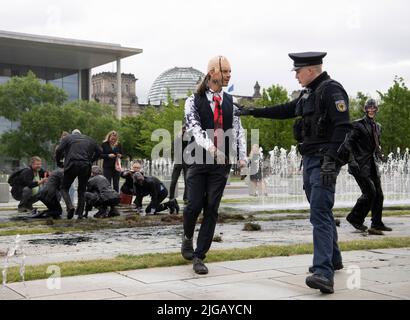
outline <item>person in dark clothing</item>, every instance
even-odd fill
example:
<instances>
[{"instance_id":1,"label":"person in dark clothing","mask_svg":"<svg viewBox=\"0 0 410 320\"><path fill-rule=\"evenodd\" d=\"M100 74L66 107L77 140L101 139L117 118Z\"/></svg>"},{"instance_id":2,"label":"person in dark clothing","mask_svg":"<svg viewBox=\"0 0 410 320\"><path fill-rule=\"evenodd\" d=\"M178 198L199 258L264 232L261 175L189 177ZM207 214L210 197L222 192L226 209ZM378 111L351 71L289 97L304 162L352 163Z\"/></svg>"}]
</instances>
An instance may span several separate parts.
<instances>
[{"instance_id":1,"label":"person in dark clothing","mask_svg":"<svg viewBox=\"0 0 410 320\"><path fill-rule=\"evenodd\" d=\"M49 177L43 188L39 191L38 199L46 205L47 210L34 214L37 217L51 217L55 219L59 219L62 214L62 208L60 204L60 195L61 187L63 180L64 170L60 168L51 172Z\"/></svg>"},{"instance_id":2,"label":"person in dark clothing","mask_svg":"<svg viewBox=\"0 0 410 320\"><path fill-rule=\"evenodd\" d=\"M183 200L186 205L187 201L187 197L186 178L187 166L183 158L183 153L189 141L185 141L183 138L186 130L184 126L174 141L174 164L171 179L169 197L170 200L175 200L176 204L177 202L175 198L175 192L181 172L183 172L184 183L184 187ZM175 210L171 210L170 214L174 214Z\"/></svg>"},{"instance_id":3,"label":"person in dark clothing","mask_svg":"<svg viewBox=\"0 0 410 320\"><path fill-rule=\"evenodd\" d=\"M163 184L158 178L150 176L145 176L140 172L138 172L133 174L134 184L134 192L136 196L135 203L137 207L137 210L141 215L149 214L153 215L165 210L170 209L175 209L179 212L179 208L176 206L176 202L171 200L165 203L161 202L167 197L168 193L166 188ZM144 214L142 210L142 201L144 197L149 195L151 197L151 201L147 207Z\"/></svg>"},{"instance_id":4,"label":"person in dark clothing","mask_svg":"<svg viewBox=\"0 0 410 320\"><path fill-rule=\"evenodd\" d=\"M134 173L138 172L142 172L142 165L141 161L137 161L139 160L133 162L130 170L125 170L121 172L121 177L125 179L125 181L122 186L121 188L121 192L127 195L133 196L134 194L134 181L133 177Z\"/></svg>"},{"instance_id":5,"label":"person in dark clothing","mask_svg":"<svg viewBox=\"0 0 410 320\"><path fill-rule=\"evenodd\" d=\"M353 122L353 127L348 139L348 143L353 156L354 161L349 163L349 172L353 175L361 190L362 194L349 214L346 219L352 226L361 231L366 231L367 227L363 224L370 209L372 215L371 222L371 227L368 231L373 234L383 234L383 231L392 231L392 229L386 226L382 221L383 202L384 198L382 189L378 164L382 157L380 144L381 136L381 125L375 120L378 109L377 102L373 99L368 99L363 107L366 114L364 117Z\"/></svg>"},{"instance_id":6,"label":"person in dark clothing","mask_svg":"<svg viewBox=\"0 0 410 320\"><path fill-rule=\"evenodd\" d=\"M229 175L232 164L239 160L239 167L246 168L246 141L239 117L234 115L235 108L232 96L222 91L229 84L231 73L231 67L227 57L218 56L211 59L208 64L207 74L199 86L197 92L186 100L185 107L185 117L186 131L192 138L184 153L184 157L189 153L192 146L194 152L193 157L186 157L188 168L186 182L188 202L184 209L184 232L181 247L181 253L185 260L192 260L194 273L201 274L208 274L208 269L203 261L211 246L218 217L218 210ZM198 217L203 209L203 218L198 236L196 249L193 248L193 238Z\"/></svg>"},{"instance_id":7,"label":"person in dark clothing","mask_svg":"<svg viewBox=\"0 0 410 320\"><path fill-rule=\"evenodd\" d=\"M113 217L121 215L116 207L120 201L120 197L117 191L113 190L107 179L102 175L102 170L97 166L92 166L92 176L89 180L87 184L87 190L85 194L86 202L86 206L85 217L87 217L89 212L94 207L98 208L98 212L93 217L98 218ZM107 212L108 207L110 207L110 211Z\"/></svg>"},{"instance_id":8,"label":"person in dark clothing","mask_svg":"<svg viewBox=\"0 0 410 320\"><path fill-rule=\"evenodd\" d=\"M310 204L310 221L313 226L313 243L314 249L312 270L314 274L306 278L306 285L325 293L334 293L334 271L343 268L341 253L338 246L338 238L335 221L332 210L334 203L336 182L340 169L340 161L338 151L351 127L349 116L349 97L341 84L330 78L327 72L322 71L323 58L327 56L325 52L304 52L302 53L290 53L289 57L294 61L294 71L296 71L296 78L304 88L296 100L276 106L267 108L242 108L238 114L275 119L281 119L298 118L294 126L294 134L298 144L298 148L303 158L303 181L305 193Z\"/></svg>"},{"instance_id":9,"label":"person in dark clothing","mask_svg":"<svg viewBox=\"0 0 410 320\"><path fill-rule=\"evenodd\" d=\"M265 180L263 178L263 154L258 144L254 144L251 149L251 152L249 156L249 177L250 195L254 196L261 195L267 196Z\"/></svg>"},{"instance_id":10,"label":"person in dark clothing","mask_svg":"<svg viewBox=\"0 0 410 320\"><path fill-rule=\"evenodd\" d=\"M56 151L56 159L57 165L61 167L61 158L64 157L64 173L63 184L61 190L61 194L67 206L67 218L72 220L74 213L81 219L84 211L85 201L85 194L87 182L91 174L91 169L92 163L100 158L101 153L101 149L95 141L86 135L82 135L80 131L76 129L72 134L64 137ZM77 209L75 210L69 195L69 190L75 178L78 178L78 200Z\"/></svg>"},{"instance_id":11,"label":"person in dark clothing","mask_svg":"<svg viewBox=\"0 0 410 320\"><path fill-rule=\"evenodd\" d=\"M11 193L14 199L20 201L18 208L18 212L25 212L33 210L33 204L38 201L38 195L41 187L47 182L46 173L42 168L42 162L41 158L35 156L31 158L29 167L19 170L10 176L8 183L12 186Z\"/></svg>"},{"instance_id":12,"label":"person in dark clothing","mask_svg":"<svg viewBox=\"0 0 410 320\"><path fill-rule=\"evenodd\" d=\"M118 133L115 131L110 131L107 135L104 141L101 146L102 150L103 166L103 173L109 182L118 193L119 191L120 170L119 172L116 167L116 162L122 158L122 148L118 138Z\"/></svg>"}]
</instances>

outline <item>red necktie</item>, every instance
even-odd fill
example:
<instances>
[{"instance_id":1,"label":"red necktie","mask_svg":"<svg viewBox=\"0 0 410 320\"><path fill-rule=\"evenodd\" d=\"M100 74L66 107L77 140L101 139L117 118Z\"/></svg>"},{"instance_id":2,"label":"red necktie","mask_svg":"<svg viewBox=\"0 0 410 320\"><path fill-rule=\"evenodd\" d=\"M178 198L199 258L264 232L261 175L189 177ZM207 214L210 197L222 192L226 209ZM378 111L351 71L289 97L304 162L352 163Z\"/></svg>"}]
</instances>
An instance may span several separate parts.
<instances>
[{"instance_id":1,"label":"red necktie","mask_svg":"<svg viewBox=\"0 0 410 320\"><path fill-rule=\"evenodd\" d=\"M218 143L222 145L223 133L223 115L221 105L221 97L218 95L214 95L213 98L215 108L214 109L214 144L219 150L219 146Z\"/></svg>"}]
</instances>

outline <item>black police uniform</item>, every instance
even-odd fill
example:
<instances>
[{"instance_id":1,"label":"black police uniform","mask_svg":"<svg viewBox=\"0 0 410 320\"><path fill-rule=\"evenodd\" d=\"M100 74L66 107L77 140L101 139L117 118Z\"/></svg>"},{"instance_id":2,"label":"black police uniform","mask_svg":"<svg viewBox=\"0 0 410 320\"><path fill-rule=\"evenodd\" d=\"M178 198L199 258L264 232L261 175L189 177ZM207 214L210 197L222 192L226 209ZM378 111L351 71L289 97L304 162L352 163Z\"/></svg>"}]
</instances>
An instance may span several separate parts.
<instances>
[{"instance_id":1,"label":"black police uniform","mask_svg":"<svg viewBox=\"0 0 410 320\"><path fill-rule=\"evenodd\" d=\"M334 266L342 265L342 257L337 243L338 237L332 210L334 203L334 199L336 179L340 169L338 162L337 151L350 129L349 115L348 96L342 85L330 78L327 73L323 72L306 87L300 94L298 98L290 102L273 107L247 110L245 114L250 114L256 117L262 117L274 119L285 119L299 117L294 126L295 137L298 142L299 150L303 157L303 175L304 189L310 205L310 220L313 226L313 242L314 246L313 269L316 275L324 276L333 283L334 273ZM322 59L327 53L310 53L288 54L294 61L294 70L305 66L322 64ZM328 292L333 292L333 285L332 285Z\"/></svg>"},{"instance_id":2,"label":"black police uniform","mask_svg":"<svg viewBox=\"0 0 410 320\"><path fill-rule=\"evenodd\" d=\"M377 162L379 162L381 152L380 147L381 125L366 115L366 116L353 122L353 127L348 142L355 161L349 163L349 172L353 175L361 190L362 194L346 219L353 224L359 225L363 224L368 213L371 209L372 217L372 222L371 227L376 229L384 226L382 219L383 200L384 199Z\"/></svg>"},{"instance_id":3,"label":"black police uniform","mask_svg":"<svg viewBox=\"0 0 410 320\"><path fill-rule=\"evenodd\" d=\"M69 190L74 180L78 177L78 201L76 213L80 218L83 213L85 205L85 196L86 186L91 173L91 169L92 163L100 158L102 151L96 142L88 136L80 134L71 134L62 139L62 140L56 151L56 159L57 165L61 167L61 160L64 156L64 176L61 194L66 204L68 213L67 218L72 219L74 212L74 208L69 195Z\"/></svg>"}]
</instances>

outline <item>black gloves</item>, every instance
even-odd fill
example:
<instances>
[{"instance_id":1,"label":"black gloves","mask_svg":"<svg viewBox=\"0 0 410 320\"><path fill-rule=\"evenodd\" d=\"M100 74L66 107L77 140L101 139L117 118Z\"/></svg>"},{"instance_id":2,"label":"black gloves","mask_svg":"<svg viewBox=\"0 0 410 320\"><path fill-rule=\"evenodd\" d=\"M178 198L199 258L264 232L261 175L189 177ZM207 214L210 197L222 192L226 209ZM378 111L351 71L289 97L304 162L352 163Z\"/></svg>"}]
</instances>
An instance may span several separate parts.
<instances>
[{"instance_id":1,"label":"black gloves","mask_svg":"<svg viewBox=\"0 0 410 320\"><path fill-rule=\"evenodd\" d=\"M233 103L238 109L235 110L234 113L235 116L243 116L252 115L254 108L250 107L251 108L245 108L245 107L240 105L236 103Z\"/></svg>"},{"instance_id":2,"label":"black gloves","mask_svg":"<svg viewBox=\"0 0 410 320\"><path fill-rule=\"evenodd\" d=\"M327 186L331 186L336 183L337 175L337 170L335 160L327 155L325 155L323 159L323 162L321 168L320 174L320 178L322 185Z\"/></svg>"}]
</instances>

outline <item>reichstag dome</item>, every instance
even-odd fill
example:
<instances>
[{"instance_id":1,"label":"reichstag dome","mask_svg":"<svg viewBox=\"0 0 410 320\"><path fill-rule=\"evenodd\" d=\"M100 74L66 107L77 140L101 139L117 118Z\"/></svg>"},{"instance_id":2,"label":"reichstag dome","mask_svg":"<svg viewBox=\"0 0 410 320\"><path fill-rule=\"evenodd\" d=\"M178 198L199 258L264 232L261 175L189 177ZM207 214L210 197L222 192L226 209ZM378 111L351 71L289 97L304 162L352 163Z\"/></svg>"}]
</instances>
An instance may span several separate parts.
<instances>
[{"instance_id":1,"label":"reichstag dome","mask_svg":"<svg viewBox=\"0 0 410 320\"><path fill-rule=\"evenodd\" d=\"M187 97L188 92L194 92L196 88L198 83L205 75L201 72L191 67L187 68L175 67L164 72L155 80L150 90L148 95L149 103L152 105L157 105L162 104L167 102L167 90L169 89L173 100L183 99Z\"/></svg>"}]
</instances>

